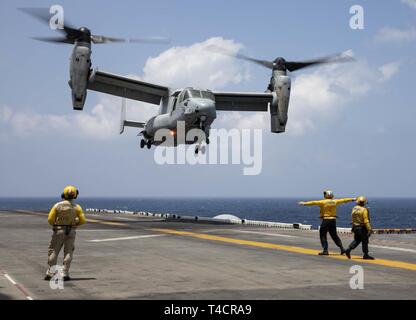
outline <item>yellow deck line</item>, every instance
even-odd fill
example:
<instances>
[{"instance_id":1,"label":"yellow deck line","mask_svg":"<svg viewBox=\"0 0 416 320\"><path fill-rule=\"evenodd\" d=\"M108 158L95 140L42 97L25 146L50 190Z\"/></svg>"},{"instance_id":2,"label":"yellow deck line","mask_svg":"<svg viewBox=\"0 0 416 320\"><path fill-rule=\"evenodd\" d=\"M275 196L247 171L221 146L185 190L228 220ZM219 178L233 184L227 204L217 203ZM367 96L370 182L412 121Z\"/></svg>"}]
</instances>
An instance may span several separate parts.
<instances>
[{"instance_id":1,"label":"yellow deck line","mask_svg":"<svg viewBox=\"0 0 416 320\"><path fill-rule=\"evenodd\" d=\"M175 235L188 236L201 239L244 245L265 248L310 255L317 255L320 251L318 250L292 246L283 245L271 243L253 241L233 238L191 232L168 229L156 229L158 228L149 230ZM364 260L358 256L352 256L352 261L356 263L358 259L360 263L363 263L384 266L416 271L416 264L406 262L382 259L370 260ZM350 260L347 257L336 254L331 254L327 257L346 261Z\"/></svg>"},{"instance_id":2,"label":"yellow deck line","mask_svg":"<svg viewBox=\"0 0 416 320\"><path fill-rule=\"evenodd\" d=\"M126 224L126 223L110 221L101 220L91 219L87 219L87 222L89 222L101 224L108 225L121 226L125 226Z\"/></svg>"}]
</instances>

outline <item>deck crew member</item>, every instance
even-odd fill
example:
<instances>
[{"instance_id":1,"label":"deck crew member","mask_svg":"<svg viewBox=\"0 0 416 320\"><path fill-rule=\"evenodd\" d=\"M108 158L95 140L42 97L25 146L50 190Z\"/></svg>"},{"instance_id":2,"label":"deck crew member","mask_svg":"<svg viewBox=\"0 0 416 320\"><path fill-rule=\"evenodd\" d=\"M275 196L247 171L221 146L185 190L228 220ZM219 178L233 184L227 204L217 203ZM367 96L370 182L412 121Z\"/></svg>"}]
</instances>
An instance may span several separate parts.
<instances>
[{"instance_id":1,"label":"deck crew member","mask_svg":"<svg viewBox=\"0 0 416 320\"><path fill-rule=\"evenodd\" d=\"M62 201L54 205L50 211L48 217L48 222L53 228L53 232L48 251L48 263L49 267L46 273L45 280L50 280L54 274L52 269L57 263L57 259L63 246L64 248L63 273L63 280L66 281L70 280L69 271L73 255L76 232L76 228L86 222L83 210L80 205L76 204L75 202L80 192L73 186L66 186L61 196Z\"/></svg>"},{"instance_id":2,"label":"deck crew member","mask_svg":"<svg viewBox=\"0 0 416 320\"><path fill-rule=\"evenodd\" d=\"M304 202L299 202L299 205L304 206L320 206L320 217L322 221L320 228L320 239L323 250L319 255L328 255L328 246L327 235L328 231L335 244L340 248L342 256L345 252L345 251L341 241L337 234L336 223L337 214L336 216L337 205L349 202L355 201L355 198L334 199L334 195L332 191L326 190L324 193L324 198L323 200Z\"/></svg>"},{"instance_id":3,"label":"deck crew member","mask_svg":"<svg viewBox=\"0 0 416 320\"><path fill-rule=\"evenodd\" d=\"M346 251L346 255L350 260L351 258L350 252L357 247L362 242L363 259L373 260L375 259L371 256L369 254L368 248L369 238L372 232L372 229L370 224L369 211L366 207L367 201L366 197L361 196L357 198L357 205L353 208L352 213L352 223L353 225L352 230L354 234L354 239Z\"/></svg>"}]
</instances>

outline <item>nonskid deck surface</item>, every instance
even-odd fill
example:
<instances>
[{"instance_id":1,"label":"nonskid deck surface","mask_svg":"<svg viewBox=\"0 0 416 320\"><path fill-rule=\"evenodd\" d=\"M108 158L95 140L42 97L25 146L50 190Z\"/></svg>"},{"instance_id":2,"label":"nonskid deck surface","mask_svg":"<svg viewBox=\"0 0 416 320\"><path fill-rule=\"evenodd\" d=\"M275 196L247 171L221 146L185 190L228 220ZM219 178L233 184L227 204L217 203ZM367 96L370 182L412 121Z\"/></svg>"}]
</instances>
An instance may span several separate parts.
<instances>
[{"instance_id":1,"label":"nonskid deck surface","mask_svg":"<svg viewBox=\"0 0 416 320\"><path fill-rule=\"evenodd\" d=\"M49 282L43 280L46 264L47 246L52 232L46 221L46 213L26 211L0 212L0 299L325 299L416 299L416 234L393 235L372 235L370 253L378 259L370 263L361 259L361 247L356 248L352 261L339 255L339 251L329 238L331 255L327 257L317 256L320 246L317 231L284 230L236 225L221 225L169 222L161 219L118 214L114 215L88 214L89 223L78 229L74 259L71 269L73 281L64 283L64 289L51 289ZM354 290L350 288L351 266L362 266L364 273L364 290ZM340 234L345 247L352 240L352 236ZM62 263L62 253L58 261Z\"/></svg>"}]
</instances>

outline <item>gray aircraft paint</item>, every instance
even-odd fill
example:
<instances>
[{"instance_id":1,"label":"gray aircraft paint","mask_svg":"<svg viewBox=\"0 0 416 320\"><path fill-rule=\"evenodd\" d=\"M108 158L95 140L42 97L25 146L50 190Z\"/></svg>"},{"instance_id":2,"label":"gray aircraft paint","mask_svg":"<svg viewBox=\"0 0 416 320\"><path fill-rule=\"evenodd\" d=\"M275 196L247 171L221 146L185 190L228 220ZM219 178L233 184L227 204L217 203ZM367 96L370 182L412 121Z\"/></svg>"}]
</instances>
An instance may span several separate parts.
<instances>
[{"instance_id":1,"label":"gray aircraft paint","mask_svg":"<svg viewBox=\"0 0 416 320\"><path fill-rule=\"evenodd\" d=\"M70 59L70 76L69 85L71 89L71 93L73 105L74 110L82 110L85 103L87 92L87 88L91 65L91 44L86 42L76 42Z\"/></svg>"}]
</instances>

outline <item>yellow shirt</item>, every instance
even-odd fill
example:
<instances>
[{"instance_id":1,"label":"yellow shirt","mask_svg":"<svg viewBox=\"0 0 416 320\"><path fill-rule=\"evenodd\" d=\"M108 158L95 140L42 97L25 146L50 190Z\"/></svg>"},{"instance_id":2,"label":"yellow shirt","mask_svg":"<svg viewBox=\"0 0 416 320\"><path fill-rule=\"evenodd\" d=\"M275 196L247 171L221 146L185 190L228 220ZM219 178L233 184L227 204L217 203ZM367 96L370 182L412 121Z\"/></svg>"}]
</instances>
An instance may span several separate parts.
<instances>
[{"instance_id":1,"label":"yellow shirt","mask_svg":"<svg viewBox=\"0 0 416 320\"><path fill-rule=\"evenodd\" d=\"M337 205L345 203L354 201L356 199L352 198L345 198L341 199L324 199L322 200L305 202L304 205L309 206L319 206L320 208L320 218L325 220L336 219L337 215L336 214Z\"/></svg>"},{"instance_id":2,"label":"yellow shirt","mask_svg":"<svg viewBox=\"0 0 416 320\"><path fill-rule=\"evenodd\" d=\"M353 208L352 213L352 222L354 226L365 226L367 229L367 231L371 231L371 227L370 223L369 212L367 208L358 205Z\"/></svg>"},{"instance_id":3,"label":"yellow shirt","mask_svg":"<svg viewBox=\"0 0 416 320\"><path fill-rule=\"evenodd\" d=\"M86 219L82 207L72 201L65 200L54 205L50 211L48 217L48 223L53 226L59 225L64 226L78 226L86 223Z\"/></svg>"}]
</instances>

